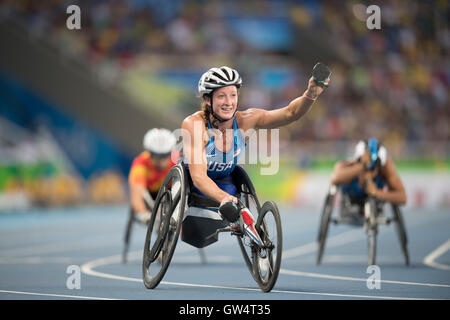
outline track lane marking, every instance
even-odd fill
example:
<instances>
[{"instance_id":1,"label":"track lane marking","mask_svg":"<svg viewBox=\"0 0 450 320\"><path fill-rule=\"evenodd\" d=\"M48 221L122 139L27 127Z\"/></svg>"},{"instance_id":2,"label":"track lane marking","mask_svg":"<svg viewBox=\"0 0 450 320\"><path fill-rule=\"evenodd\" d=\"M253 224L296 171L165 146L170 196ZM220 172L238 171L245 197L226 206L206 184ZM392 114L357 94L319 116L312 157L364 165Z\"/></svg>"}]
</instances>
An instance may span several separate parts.
<instances>
[{"instance_id":1,"label":"track lane marking","mask_svg":"<svg viewBox=\"0 0 450 320\"><path fill-rule=\"evenodd\" d=\"M344 232L328 238L327 241L327 248L335 247L363 239L365 234L359 230L352 230ZM327 274L305 272L285 269L280 269L280 273L290 275L309 277L351 281L367 281L367 279L363 278L350 277ZM284 251L282 255L283 260L315 252L317 251L317 242L311 242L304 245L300 246ZM441 284L423 283L403 281L385 280L380 280L381 283L385 283L405 285L436 287L450 287L448 284ZM448 241L431 253L428 257L430 257L430 262L441 267L447 267L449 268L444 270L450 270L450 266L442 265L438 264L432 261L435 259L446 251L450 249L450 238ZM331 239L333 241L329 243Z\"/></svg>"},{"instance_id":2,"label":"track lane marking","mask_svg":"<svg viewBox=\"0 0 450 320\"><path fill-rule=\"evenodd\" d=\"M104 265L116 263L120 261L120 255L117 255L98 259L82 265L81 268L82 272L94 276L125 281L142 282L142 279L114 275L93 270L93 269ZM327 247L334 247L364 239L364 233L359 229L346 231L328 238L328 243ZM383 299L396 299L419 300L423 300L427 298L392 297L380 296L352 295L346 294L324 293L297 291L272 290L274 292L292 294L315 295L358 298ZM311 273L285 269L280 269L281 274L319 278L352 281L368 281L364 278L348 277L325 274ZM306 254L315 252L317 249L317 242L313 242L283 251L283 260L288 259ZM212 288L261 292L259 289L238 287L197 284L174 282L161 281L161 284L194 287ZM435 287L450 287L450 285L444 284L435 284L387 280L381 280L381 282L393 284Z\"/></svg>"},{"instance_id":3,"label":"track lane marking","mask_svg":"<svg viewBox=\"0 0 450 320\"><path fill-rule=\"evenodd\" d=\"M99 297L94 297L82 296L70 295L56 294L40 293L32 292L16 291L4 290L0 289L0 293L7 293L25 295L31 295L46 296L57 297L70 298L79 299L100 300L126 300L124 299L107 298Z\"/></svg>"},{"instance_id":4,"label":"track lane marking","mask_svg":"<svg viewBox=\"0 0 450 320\"><path fill-rule=\"evenodd\" d=\"M350 230L327 238L327 248L334 247L353 242L364 239L365 234L360 229ZM293 258L302 255L315 252L317 251L317 242L311 242L306 244L283 251L282 256L284 260Z\"/></svg>"},{"instance_id":5,"label":"track lane marking","mask_svg":"<svg viewBox=\"0 0 450 320\"><path fill-rule=\"evenodd\" d=\"M88 275L110 279L125 281L129 281L143 283L142 279L137 278L120 276L108 273L101 272L93 270L95 268L106 265L119 263L122 255L114 255L97 259L86 263L81 266L81 271ZM368 295L355 295L347 294L327 293L323 293L303 291L299 291L277 290L275 289L270 292L273 292L287 294L312 295L355 298L358 299L364 298L371 299L383 299L414 300L436 300L434 299L407 297L372 296ZM244 291L262 292L260 289L228 286L200 284L176 282L161 281L161 284L167 285L191 287L208 288L222 289ZM141 251L130 252L130 254L135 254Z\"/></svg>"},{"instance_id":6,"label":"track lane marking","mask_svg":"<svg viewBox=\"0 0 450 320\"><path fill-rule=\"evenodd\" d=\"M424 258L423 263L428 266L434 268L440 269L443 270L450 270L450 265L443 264L433 261L450 249L450 239L447 240L447 241L430 253Z\"/></svg>"},{"instance_id":7,"label":"track lane marking","mask_svg":"<svg viewBox=\"0 0 450 320\"><path fill-rule=\"evenodd\" d=\"M280 273L282 274L298 276L311 277L315 278L332 279L336 280L355 281L359 281L366 282L368 278L361 278L341 276L337 276L333 275L316 273L304 272L292 270L284 269L280 269ZM445 287L450 288L450 285L446 284L419 283L417 282L398 281L390 280L380 280L380 283L384 283L404 285L422 286L433 287Z\"/></svg>"},{"instance_id":8,"label":"track lane marking","mask_svg":"<svg viewBox=\"0 0 450 320\"><path fill-rule=\"evenodd\" d=\"M68 245L63 243L55 244L54 243L50 244L39 245L9 249L4 250L0 251L0 258L8 258L12 257L15 258L22 257L28 255L42 255L51 253L51 254L60 252L77 251L89 249L108 248L117 246L117 244L105 241L105 242L100 244L85 243L73 243L72 245ZM14 255L10 255L11 252Z\"/></svg>"},{"instance_id":9,"label":"track lane marking","mask_svg":"<svg viewBox=\"0 0 450 320\"><path fill-rule=\"evenodd\" d=\"M5 258L1 257L0 260L0 265L15 264L74 264L75 259L72 257L54 257L56 258L50 257L51 258L35 256L37 257L11 258Z\"/></svg>"}]
</instances>

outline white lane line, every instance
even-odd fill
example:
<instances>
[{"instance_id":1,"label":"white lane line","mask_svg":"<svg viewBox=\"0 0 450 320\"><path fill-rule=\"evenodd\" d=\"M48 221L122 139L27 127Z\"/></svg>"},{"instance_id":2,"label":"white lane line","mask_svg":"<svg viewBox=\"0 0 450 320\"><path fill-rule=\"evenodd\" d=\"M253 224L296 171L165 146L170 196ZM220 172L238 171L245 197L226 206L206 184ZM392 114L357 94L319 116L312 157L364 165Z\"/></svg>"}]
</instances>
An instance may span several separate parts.
<instances>
[{"instance_id":1,"label":"white lane line","mask_svg":"<svg viewBox=\"0 0 450 320\"><path fill-rule=\"evenodd\" d=\"M450 249L450 238L449 240L430 253L424 258L423 263L428 266L439 269L444 270L450 270L450 265L443 264L433 261Z\"/></svg>"},{"instance_id":2,"label":"white lane line","mask_svg":"<svg viewBox=\"0 0 450 320\"><path fill-rule=\"evenodd\" d=\"M138 282L142 283L143 279L129 277L119 276L112 274L95 271L92 269L102 266L121 262L120 261L122 255L116 255L97 259L86 263L81 266L81 271L86 274L93 276L116 280ZM323 293L300 291L272 290L272 292L288 294L309 295L314 295L338 297L346 297L359 299L363 298L372 299L388 299L411 300L434 300L432 299L421 298L401 297L375 296L342 294L328 293ZM179 286L193 287L222 289L244 291L262 292L259 289L238 287L224 286L200 284L173 282L161 281L161 284ZM135 254L138 252L133 252L129 254Z\"/></svg>"},{"instance_id":3,"label":"white lane line","mask_svg":"<svg viewBox=\"0 0 450 320\"><path fill-rule=\"evenodd\" d=\"M332 279L336 280L355 281L359 281L366 282L368 278L360 278L352 277L338 276L332 275L306 272L284 269L280 269L280 273L282 274L298 276L311 277L315 278ZM381 283L386 283L404 285L422 286L433 287L445 287L450 288L450 285L446 284L419 283L417 282L396 281L390 280L380 280Z\"/></svg>"},{"instance_id":4,"label":"white lane line","mask_svg":"<svg viewBox=\"0 0 450 320\"><path fill-rule=\"evenodd\" d=\"M106 265L120 263L123 255L114 255L108 257L100 258L86 263L81 266L81 271L86 274L93 276L101 277L106 278L118 280L128 281L143 282L143 280L141 279L119 276L111 274L104 273L93 270L98 267ZM133 251L128 253L128 261L137 260L142 258L142 250L137 251ZM192 251L196 249L193 247L183 247L178 251L176 247L175 253L180 253Z\"/></svg>"},{"instance_id":5,"label":"white lane line","mask_svg":"<svg viewBox=\"0 0 450 320\"><path fill-rule=\"evenodd\" d=\"M118 299L108 298L96 297L80 296L70 295L54 294L40 293L32 292L14 291L4 290L0 290L0 293L21 294L19 295L32 295L43 296L56 297L67 298L80 299L101 300L125 300L123 299Z\"/></svg>"},{"instance_id":6,"label":"white lane line","mask_svg":"<svg viewBox=\"0 0 450 320\"><path fill-rule=\"evenodd\" d=\"M54 257L56 258L50 257L26 257L22 258L0 258L0 265L3 264L71 264L75 259L72 257Z\"/></svg>"},{"instance_id":7,"label":"white lane line","mask_svg":"<svg viewBox=\"0 0 450 320\"><path fill-rule=\"evenodd\" d=\"M347 297L359 299L363 298L370 299L377 299L400 300L437 300L435 299L420 298L402 297L376 296L361 295L341 294L327 293L323 293L303 291L299 291L277 290L276 289L271 291L271 292L287 294L310 295L330 296L337 297ZM166 282L162 281L161 284L180 286L195 287L209 288L222 289L260 292L261 294L261 289L250 288L236 287L222 286L214 285L194 284L184 283L170 282Z\"/></svg>"},{"instance_id":8,"label":"white lane line","mask_svg":"<svg viewBox=\"0 0 450 320\"><path fill-rule=\"evenodd\" d=\"M112 256L96 259L81 265L81 271L88 275L105 278L117 280L128 281L143 282L143 280L135 278L119 276L111 274L100 272L93 270L95 268L106 265L117 263L121 261L123 255L116 255ZM142 251L134 251L128 253L128 262L134 259L138 259L138 254Z\"/></svg>"},{"instance_id":9,"label":"white lane line","mask_svg":"<svg viewBox=\"0 0 450 320\"><path fill-rule=\"evenodd\" d=\"M363 239L365 234L359 230L352 230L327 238L327 248L338 246ZM283 274L308 277L330 279L352 281L368 281L364 278L360 278L340 276L326 274L312 273L292 270L284 269L280 269L280 273ZM317 251L317 242L312 242L307 244L284 251L282 255L283 260L299 256ZM449 241L437 249L429 255L431 258L429 262L434 266L438 266L441 268L446 268L450 269L450 266L442 265L432 261L450 248L450 238ZM384 283L407 285L437 287L450 287L450 285L444 284L440 284L422 283L402 281L384 280L380 281Z\"/></svg>"},{"instance_id":10,"label":"white lane line","mask_svg":"<svg viewBox=\"0 0 450 320\"><path fill-rule=\"evenodd\" d=\"M355 263L366 264L367 262L367 255L355 255L347 254L337 255L329 254L324 256L323 260L324 265L326 263L345 263L343 264ZM377 261L387 260L390 261L394 261L400 257L396 256L378 256L377 254Z\"/></svg>"},{"instance_id":11,"label":"white lane line","mask_svg":"<svg viewBox=\"0 0 450 320\"><path fill-rule=\"evenodd\" d=\"M176 264L176 263L183 264L195 264L197 265L201 263L201 259L199 255L194 255L190 256L178 257L173 257L172 261ZM206 263L231 263L233 262L233 258L231 256L219 255L210 255L206 256Z\"/></svg>"},{"instance_id":12,"label":"white lane line","mask_svg":"<svg viewBox=\"0 0 450 320\"><path fill-rule=\"evenodd\" d=\"M118 280L138 282L142 282L142 279L119 276L112 274L104 273L92 270L97 267L120 262L121 255L116 255L91 261L81 266L82 272L94 276ZM292 294L319 295L342 297L364 298L377 299L396 299L419 300L425 300L425 298L388 297L384 296L374 296L322 293L295 291L271 290L274 292ZM364 234L359 229L347 231L329 238L330 242L328 247L333 247L356 241L364 238ZM309 273L284 269L280 269L280 273L302 276L319 278L334 279L352 281L367 281L367 279L350 277L337 276L325 274ZM283 252L283 258L290 258L313 252L317 250L317 243L313 242ZM211 288L252 291L260 292L260 289L210 285L170 282L162 281L161 284L183 286ZM385 283L434 287L450 287L450 285L442 284L433 284L410 282L386 280L381 281Z\"/></svg>"},{"instance_id":13,"label":"white lane line","mask_svg":"<svg viewBox=\"0 0 450 320\"><path fill-rule=\"evenodd\" d=\"M355 229L357 230L352 230L344 232L334 236L328 237L326 245L328 249L329 248L334 247L353 242L364 239L365 235L362 229ZM316 252L318 247L317 242L313 242L286 250L282 254L283 260L293 258L302 255L310 253Z\"/></svg>"},{"instance_id":14,"label":"white lane line","mask_svg":"<svg viewBox=\"0 0 450 320\"><path fill-rule=\"evenodd\" d=\"M73 251L102 248L113 247L117 247L117 243L107 242L100 244L94 244L91 242L82 244L80 243L71 245L63 244L65 243L53 244L37 245L33 246L18 248L4 250L0 251L0 256L3 257L3 256L10 257L9 255L10 253L14 257L26 255L39 255L51 253L64 252Z\"/></svg>"}]
</instances>

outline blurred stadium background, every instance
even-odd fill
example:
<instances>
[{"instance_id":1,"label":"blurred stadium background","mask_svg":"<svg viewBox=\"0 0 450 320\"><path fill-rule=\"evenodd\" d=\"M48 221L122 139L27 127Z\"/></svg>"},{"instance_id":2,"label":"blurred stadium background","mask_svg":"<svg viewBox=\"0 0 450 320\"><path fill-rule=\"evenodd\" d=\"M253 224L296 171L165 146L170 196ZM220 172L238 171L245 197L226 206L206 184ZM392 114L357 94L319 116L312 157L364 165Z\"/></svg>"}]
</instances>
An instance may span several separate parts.
<instances>
[{"instance_id":1,"label":"blurred stadium background","mask_svg":"<svg viewBox=\"0 0 450 320\"><path fill-rule=\"evenodd\" d=\"M450 44L449 22L450 6L447 0L423 1L263 1L111 0L68 1L48 0L1 0L0 9L0 213L39 207L127 203L127 177L132 158L140 152L143 134L152 127L178 128L183 118L200 107L194 92L200 75L211 66L230 65L242 73L244 84L240 94L240 107L280 108L303 92L313 66L318 61L326 62L333 71L331 85L302 120L281 130L281 161L279 173L274 176L259 176L257 166L247 166L262 198L273 198L295 206L320 206L327 187L329 174L335 161L348 157L358 139L374 136L382 140L396 163L407 188L410 206L450 207L449 100L450 66L448 55ZM367 30L365 9L368 4L378 4L381 9L381 30ZM81 7L81 30L70 30L66 27L67 7L73 3Z\"/></svg>"}]
</instances>

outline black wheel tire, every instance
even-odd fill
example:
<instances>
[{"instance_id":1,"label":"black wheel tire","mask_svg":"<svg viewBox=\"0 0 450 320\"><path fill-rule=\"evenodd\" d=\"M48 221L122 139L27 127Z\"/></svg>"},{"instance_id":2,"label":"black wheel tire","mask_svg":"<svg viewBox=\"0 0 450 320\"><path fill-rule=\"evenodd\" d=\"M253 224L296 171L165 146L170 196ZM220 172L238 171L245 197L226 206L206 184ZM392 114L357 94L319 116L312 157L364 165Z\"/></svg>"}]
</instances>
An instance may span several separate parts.
<instances>
[{"instance_id":1,"label":"black wheel tire","mask_svg":"<svg viewBox=\"0 0 450 320\"><path fill-rule=\"evenodd\" d=\"M369 230L368 235L368 264L371 265L375 265L376 261L376 249L377 245L376 243L377 239L377 235L375 231L376 230Z\"/></svg>"},{"instance_id":2,"label":"black wheel tire","mask_svg":"<svg viewBox=\"0 0 450 320\"><path fill-rule=\"evenodd\" d=\"M268 269L265 275L261 274L263 270L260 269L260 263L262 258L259 252L261 250L255 243L254 248L254 253L252 259L253 273L259 286L263 292L270 292L277 281L281 264L282 256L282 229L280 213L276 204L272 201L268 201L263 204L255 226L263 241L266 242L270 239L275 240L276 237L276 247L269 250L265 250L265 261L267 259ZM272 213L276 225L275 227L277 235L274 238L269 232L266 222L266 218L269 213ZM277 255L273 256L273 252L274 248Z\"/></svg>"},{"instance_id":3,"label":"black wheel tire","mask_svg":"<svg viewBox=\"0 0 450 320\"><path fill-rule=\"evenodd\" d=\"M186 181L184 168L180 164L173 167L166 176L157 196L150 221L148 225L147 233L145 241L142 267L143 273L143 279L145 287L149 289L154 289L160 282L163 278L171 261L180 233L186 201ZM160 223L164 227L158 226L157 230L158 234L157 238L153 244L150 243L158 210L162 204ZM161 264L161 268L157 274L152 277L149 272L149 268L152 263L156 261L161 252L163 252ZM180 183L179 191L172 199L172 193L168 188L169 182L176 178ZM174 212L177 205L180 205L177 215L176 223L171 223ZM172 200L168 200L169 195ZM170 203L170 208L166 204ZM169 240L169 233L171 237Z\"/></svg>"},{"instance_id":4,"label":"black wheel tire","mask_svg":"<svg viewBox=\"0 0 450 320\"><path fill-rule=\"evenodd\" d=\"M239 198L244 204L253 214L257 213L258 215L261 210L260 202L259 201L254 190L253 186L250 181L246 183L250 185L242 185L242 191ZM253 277L255 281L258 281L255 276L253 268L252 257L254 253L252 248L247 244L244 243L244 238L238 236L237 240L246 265L249 271Z\"/></svg>"},{"instance_id":5,"label":"black wheel tire","mask_svg":"<svg viewBox=\"0 0 450 320\"><path fill-rule=\"evenodd\" d=\"M407 266L410 264L408 247L407 248L408 240L406 230L406 228L402 214L400 208L396 205L392 205L392 209L394 214L394 218L396 225L397 234L399 238L401 249L404 256L405 262Z\"/></svg>"},{"instance_id":6,"label":"black wheel tire","mask_svg":"<svg viewBox=\"0 0 450 320\"><path fill-rule=\"evenodd\" d=\"M376 220L376 211L377 213L376 203L374 198L368 198L368 202L370 213L366 216L368 220L367 222L368 224L367 234L368 238L368 265L375 265L376 261L377 241L378 226Z\"/></svg>"},{"instance_id":7,"label":"black wheel tire","mask_svg":"<svg viewBox=\"0 0 450 320\"><path fill-rule=\"evenodd\" d=\"M321 219L319 227L318 240L317 238L318 244L318 251L316 259L316 263L317 265L321 264L324 251L325 247L328 230L333 208L334 196L330 194L328 194L325 200L324 205L322 210Z\"/></svg>"},{"instance_id":8,"label":"black wheel tire","mask_svg":"<svg viewBox=\"0 0 450 320\"><path fill-rule=\"evenodd\" d=\"M122 254L122 263L125 264L127 263L127 258L129 246L131 235L132 228L134 220L134 213L132 209L130 207L129 217L128 221L126 225L125 231L124 242L124 246Z\"/></svg>"}]
</instances>

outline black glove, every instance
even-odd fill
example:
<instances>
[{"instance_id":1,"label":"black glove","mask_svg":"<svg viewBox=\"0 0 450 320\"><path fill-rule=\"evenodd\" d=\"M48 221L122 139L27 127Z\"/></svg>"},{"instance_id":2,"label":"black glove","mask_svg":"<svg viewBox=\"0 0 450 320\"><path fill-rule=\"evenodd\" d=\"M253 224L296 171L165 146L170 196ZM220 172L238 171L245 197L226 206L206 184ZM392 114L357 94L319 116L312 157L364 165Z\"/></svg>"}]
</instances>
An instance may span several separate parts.
<instances>
[{"instance_id":1,"label":"black glove","mask_svg":"<svg viewBox=\"0 0 450 320\"><path fill-rule=\"evenodd\" d=\"M229 222L234 222L238 220L240 210L237 204L232 201L228 201L223 204L219 207L219 213Z\"/></svg>"},{"instance_id":2,"label":"black glove","mask_svg":"<svg viewBox=\"0 0 450 320\"><path fill-rule=\"evenodd\" d=\"M328 82L325 81L330 77L331 73L331 70L324 64L320 62L318 62L314 67L312 72L312 76L317 85L321 86L322 87L328 87Z\"/></svg>"}]
</instances>

